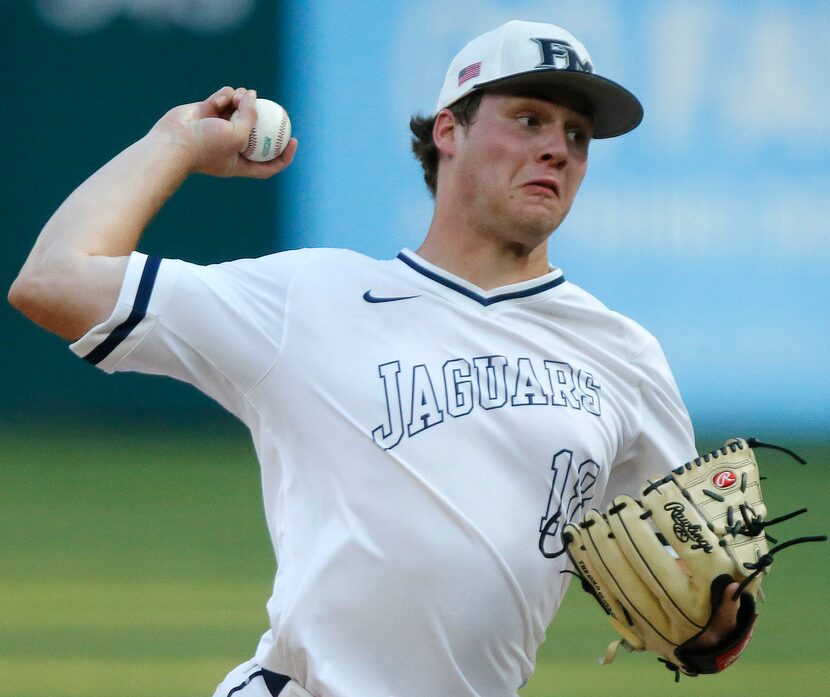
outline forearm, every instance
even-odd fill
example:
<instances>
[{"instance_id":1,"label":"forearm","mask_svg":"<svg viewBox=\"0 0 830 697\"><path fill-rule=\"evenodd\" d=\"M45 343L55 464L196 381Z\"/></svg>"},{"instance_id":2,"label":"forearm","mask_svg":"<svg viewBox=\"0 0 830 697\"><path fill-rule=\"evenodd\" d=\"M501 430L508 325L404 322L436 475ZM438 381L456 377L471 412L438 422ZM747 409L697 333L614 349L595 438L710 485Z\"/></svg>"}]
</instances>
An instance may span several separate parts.
<instances>
[{"instance_id":1,"label":"forearm","mask_svg":"<svg viewBox=\"0 0 830 697\"><path fill-rule=\"evenodd\" d=\"M51 217L38 238L24 268L32 264L60 264L68 258L81 259L86 256L122 256L130 254L135 248L143 231L167 199L177 190L188 174L189 160L185 149L172 143L169 135L152 130L143 138L122 152L92 175L71 194Z\"/></svg>"},{"instance_id":2,"label":"forearm","mask_svg":"<svg viewBox=\"0 0 830 697\"><path fill-rule=\"evenodd\" d=\"M204 101L175 107L162 118L146 136L121 153L94 174L69 196L44 227L9 294L9 302L37 324L68 339L75 339L109 315L117 299L129 255L136 247L142 233L152 218L191 172L227 177L269 178L290 165L298 145L293 138L282 155L269 162L251 162L240 156L256 118L256 93L250 89L223 87Z\"/></svg>"},{"instance_id":3,"label":"forearm","mask_svg":"<svg viewBox=\"0 0 830 697\"><path fill-rule=\"evenodd\" d=\"M41 233L9 294L10 301L33 321L46 329L69 339L76 339L89 328L106 317L114 305L126 265L126 257L135 249L142 233L153 217L186 177L190 167L187 150L171 142L168 134L155 130L125 150L91 176L70 195L48 221Z\"/></svg>"}]
</instances>

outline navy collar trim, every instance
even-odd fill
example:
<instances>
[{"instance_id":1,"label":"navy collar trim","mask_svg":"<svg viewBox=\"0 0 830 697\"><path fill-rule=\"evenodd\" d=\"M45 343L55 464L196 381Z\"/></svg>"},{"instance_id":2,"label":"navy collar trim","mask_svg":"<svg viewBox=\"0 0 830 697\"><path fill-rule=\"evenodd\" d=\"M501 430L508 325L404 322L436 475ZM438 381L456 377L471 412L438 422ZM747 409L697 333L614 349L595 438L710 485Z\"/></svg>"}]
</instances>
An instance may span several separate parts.
<instances>
[{"instance_id":1,"label":"navy collar trim","mask_svg":"<svg viewBox=\"0 0 830 697\"><path fill-rule=\"evenodd\" d=\"M556 287L565 282L564 275L542 284L521 290L492 296L484 296L423 266L405 254L405 252L400 252L396 258L401 261L420 274L477 302L483 306L489 306L498 302L527 297L541 293Z\"/></svg>"}]
</instances>

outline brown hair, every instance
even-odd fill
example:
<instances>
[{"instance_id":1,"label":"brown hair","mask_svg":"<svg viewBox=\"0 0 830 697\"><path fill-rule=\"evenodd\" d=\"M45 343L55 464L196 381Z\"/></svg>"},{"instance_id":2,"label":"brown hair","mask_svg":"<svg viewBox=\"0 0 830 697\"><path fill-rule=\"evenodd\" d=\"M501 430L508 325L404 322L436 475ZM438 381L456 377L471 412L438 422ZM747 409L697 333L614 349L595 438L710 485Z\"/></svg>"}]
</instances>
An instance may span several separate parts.
<instances>
[{"instance_id":1,"label":"brown hair","mask_svg":"<svg viewBox=\"0 0 830 697\"><path fill-rule=\"evenodd\" d=\"M420 162L424 172L424 180L433 197L436 195L439 155L438 151L433 138L433 132L436 116L426 117L417 114L410 119L410 129L413 135L411 143L413 153ZM462 127L466 127L474 121L481 101L482 91L478 90L471 93L449 107L458 122Z\"/></svg>"}]
</instances>

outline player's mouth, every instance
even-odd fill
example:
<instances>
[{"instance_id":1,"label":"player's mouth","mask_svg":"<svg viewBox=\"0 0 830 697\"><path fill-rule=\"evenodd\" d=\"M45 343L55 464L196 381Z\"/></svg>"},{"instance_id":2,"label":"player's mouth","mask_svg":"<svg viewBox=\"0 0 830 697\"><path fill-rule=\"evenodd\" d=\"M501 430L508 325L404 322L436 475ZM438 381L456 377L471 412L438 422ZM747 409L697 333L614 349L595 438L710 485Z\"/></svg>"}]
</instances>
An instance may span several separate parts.
<instances>
[{"instance_id":1,"label":"player's mouth","mask_svg":"<svg viewBox=\"0 0 830 697\"><path fill-rule=\"evenodd\" d=\"M533 193L538 193L544 195L551 195L558 198L560 191L558 182L551 179L537 179L526 183L524 186Z\"/></svg>"}]
</instances>

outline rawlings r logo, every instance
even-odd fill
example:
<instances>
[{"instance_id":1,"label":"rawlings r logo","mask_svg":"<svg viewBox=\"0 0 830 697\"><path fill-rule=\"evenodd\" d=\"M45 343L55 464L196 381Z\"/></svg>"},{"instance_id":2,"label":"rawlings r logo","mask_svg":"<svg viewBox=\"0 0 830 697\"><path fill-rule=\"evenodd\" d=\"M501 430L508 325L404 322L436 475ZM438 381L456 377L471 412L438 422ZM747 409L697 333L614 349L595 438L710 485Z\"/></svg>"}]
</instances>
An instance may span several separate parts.
<instances>
[{"instance_id":1,"label":"rawlings r logo","mask_svg":"<svg viewBox=\"0 0 830 697\"><path fill-rule=\"evenodd\" d=\"M711 480L715 487L722 489L728 488L734 485L737 481L737 476L735 472L731 470L725 470L715 474Z\"/></svg>"},{"instance_id":2,"label":"rawlings r logo","mask_svg":"<svg viewBox=\"0 0 830 697\"><path fill-rule=\"evenodd\" d=\"M683 504L678 502L672 502L664 505L664 510L669 511L674 524L673 531L677 538L684 543L693 540L694 544L691 545L691 549L702 549L706 553L711 553L713 548L706 540L701 533L701 526L692 524L684 513L685 509Z\"/></svg>"}]
</instances>

